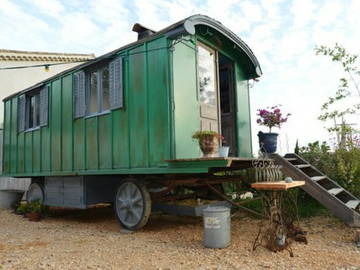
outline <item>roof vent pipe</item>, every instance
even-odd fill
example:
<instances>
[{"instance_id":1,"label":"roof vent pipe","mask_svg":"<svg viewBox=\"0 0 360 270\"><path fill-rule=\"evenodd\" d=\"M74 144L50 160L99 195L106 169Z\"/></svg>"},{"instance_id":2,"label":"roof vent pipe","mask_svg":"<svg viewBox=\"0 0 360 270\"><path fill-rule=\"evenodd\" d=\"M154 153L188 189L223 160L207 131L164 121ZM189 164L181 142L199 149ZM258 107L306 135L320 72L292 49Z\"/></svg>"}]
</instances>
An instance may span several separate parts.
<instances>
[{"instance_id":1,"label":"roof vent pipe","mask_svg":"<svg viewBox=\"0 0 360 270\"><path fill-rule=\"evenodd\" d=\"M132 31L137 32L138 34L138 40L145 38L154 34L156 31L150 29L138 23L135 23L133 26Z\"/></svg>"}]
</instances>

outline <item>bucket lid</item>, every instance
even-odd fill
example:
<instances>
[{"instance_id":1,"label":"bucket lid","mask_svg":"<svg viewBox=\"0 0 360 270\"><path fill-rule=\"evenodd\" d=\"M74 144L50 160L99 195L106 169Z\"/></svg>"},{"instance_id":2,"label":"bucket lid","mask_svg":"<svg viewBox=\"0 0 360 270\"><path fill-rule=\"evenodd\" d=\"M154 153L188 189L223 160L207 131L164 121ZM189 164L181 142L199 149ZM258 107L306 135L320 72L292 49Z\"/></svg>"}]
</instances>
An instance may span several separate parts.
<instances>
[{"instance_id":1,"label":"bucket lid","mask_svg":"<svg viewBox=\"0 0 360 270\"><path fill-rule=\"evenodd\" d=\"M205 212L209 213L222 212L229 212L230 210L230 208L222 206L210 206L206 208L202 211Z\"/></svg>"}]
</instances>

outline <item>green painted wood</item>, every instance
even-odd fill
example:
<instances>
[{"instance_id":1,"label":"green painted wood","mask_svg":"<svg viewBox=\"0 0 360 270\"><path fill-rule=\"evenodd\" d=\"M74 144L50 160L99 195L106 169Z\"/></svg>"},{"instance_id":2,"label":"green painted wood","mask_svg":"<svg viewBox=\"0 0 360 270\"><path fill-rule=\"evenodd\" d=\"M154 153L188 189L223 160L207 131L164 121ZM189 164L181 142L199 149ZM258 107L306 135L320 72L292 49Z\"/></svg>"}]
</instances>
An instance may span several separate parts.
<instances>
[{"instance_id":1,"label":"green painted wood","mask_svg":"<svg viewBox=\"0 0 360 270\"><path fill-rule=\"evenodd\" d=\"M85 119L83 118L79 118L73 121L74 135L73 134L74 140L73 148L74 164L74 170L77 170L76 171L85 169Z\"/></svg>"},{"instance_id":2,"label":"green painted wood","mask_svg":"<svg viewBox=\"0 0 360 270\"><path fill-rule=\"evenodd\" d=\"M32 137L33 132L29 131L30 132L25 132L25 149L24 147L25 153L25 172L28 173L32 173L33 163L32 165L33 159L33 135Z\"/></svg>"},{"instance_id":3,"label":"green painted wood","mask_svg":"<svg viewBox=\"0 0 360 270\"><path fill-rule=\"evenodd\" d=\"M169 97L170 93L169 89L168 54L156 49L167 46L167 41L164 39L160 39L149 43L148 48L150 51L147 56L147 69L148 115L148 126L149 166L155 166L164 160L170 158L170 134L171 130L170 99Z\"/></svg>"},{"instance_id":4,"label":"green painted wood","mask_svg":"<svg viewBox=\"0 0 360 270\"><path fill-rule=\"evenodd\" d=\"M98 117L98 136L99 164L99 168L102 169L108 169L112 168L112 159L111 161L112 155L111 143L112 139L111 136L112 132L111 131L112 127L111 122L111 113L104 115Z\"/></svg>"},{"instance_id":5,"label":"green painted wood","mask_svg":"<svg viewBox=\"0 0 360 270\"><path fill-rule=\"evenodd\" d=\"M201 156L197 144L191 137L192 133L200 129L199 109L197 95L197 83L196 50L189 48L195 45L191 42L179 43L171 50L164 48L171 43L164 36L147 42L140 46L120 52L124 59L123 73L124 79L124 107L113 111L105 115L98 115L86 118L73 119L73 111L72 74L67 74L52 80L49 95L49 125L41 128L40 130L17 133L14 124L17 117L16 96L11 103L5 102L4 133L4 173L11 176L25 176L95 174L194 173L208 172L209 166L222 166L222 164L205 164L191 163L179 166L169 165L164 160L178 158L195 158ZM251 156L251 138L248 94L248 88L245 80L241 52L234 50L230 41L216 35L216 39L212 37L204 42L235 61L237 98L236 102L238 111L237 115L239 156Z\"/></svg>"},{"instance_id":6,"label":"green painted wood","mask_svg":"<svg viewBox=\"0 0 360 270\"><path fill-rule=\"evenodd\" d=\"M41 151L38 150L41 148L41 133L40 129L37 130L32 132L32 137L33 135L32 141L33 139L32 152L32 170L34 173L42 171L41 170Z\"/></svg>"},{"instance_id":7,"label":"green painted wood","mask_svg":"<svg viewBox=\"0 0 360 270\"><path fill-rule=\"evenodd\" d=\"M11 159L11 152L12 154L11 147L11 100L9 100L5 102L4 107L4 122L3 143L3 173L8 174L10 174L11 168L11 163L10 165Z\"/></svg>"},{"instance_id":8,"label":"green painted wood","mask_svg":"<svg viewBox=\"0 0 360 270\"><path fill-rule=\"evenodd\" d=\"M239 63L236 63L235 66L236 89L236 93L237 99L236 98L237 114L236 120L237 124L237 131L238 155L241 157L251 157L252 155L251 125L250 117L250 113L249 92L248 81L244 80L244 76Z\"/></svg>"},{"instance_id":9,"label":"green painted wood","mask_svg":"<svg viewBox=\"0 0 360 270\"><path fill-rule=\"evenodd\" d=\"M13 99L12 101L11 99L11 116L10 114L11 120L11 129L10 133L11 138L10 139L11 143L10 158L10 169L11 173L16 173L17 171L17 107L17 99Z\"/></svg>"},{"instance_id":10,"label":"green painted wood","mask_svg":"<svg viewBox=\"0 0 360 270\"><path fill-rule=\"evenodd\" d=\"M61 123L61 99L62 93L61 80L59 79L52 83L51 94L51 115L50 119L51 135L51 171L61 171L62 164L61 153L62 148L61 141L62 130Z\"/></svg>"},{"instance_id":11,"label":"green painted wood","mask_svg":"<svg viewBox=\"0 0 360 270\"><path fill-rule=\"evenodd\" d=\"M128 114L128 110L121 110L119 109L112 112L112 168L129 168L130 164L129 155L129 135ZM124 96L127 96L126 92Z\"/></svg>"},{"instance_id":12,"label":"green painted wood","mask_svg":"<svg viewBox=\"0 0 360 270\"><path fill-rule=\"evenodd\" d=\"M85 120L86 130L86 169L98 169L98 138L98 120L96 116L88 118Z\"/></svg>"},{"instance_id":13,"label":"green painted wood","mask_svg":"<svg viewBox=\"0 0 360 270\"><path fill-rule=\"evenodd\" d=\"M130 53L129 60L129 89L132 89L129 93L129 103L128 107L129 111L130 143L130 167L147 167L148 163L148 140L147 123L148 119L147 106L147 93L146 76L145 74L146 70L145 66L146 62L146 54L142 53L135 54L138 52L143 51L147 48L144 46L140 46L128 52Z\"/></svg>"},{"instance_id":14,"label":"green painted wood","mask_svg":"<svg viewBox=\"0 0 360 270\"><path fill-rule=\"evenodd\" d=\"M70 75L62 78L62 128L61 132L62 136L62 170L69 171L73 169L73 139L73 109L72 76Z\"/></svg>"},{"instance_id":15,"label":"green painted wood","mask_svg":"<svg viewBox=\"0 0 360 270\"><path fill-rule=\"evenodd\" d=\"M50 154L51 143L50 136L50 130L48 126L41 128L41 170L45 172L51 171L50 170L51 166L50 159L51 159ZM19 136L19 141L20 139L20 134Z\"/></svg>"},{"instance_id":16,"label":"green painted wood","mask_svg":"<svg viewBox=\"0 0 360 270\"><path fill-rule=\"evenodd\" d=\"M200 151L196 142L191 137L194 132L200 129L199 106L197 95L196 62L196 55L195 50L190 48L182 43L175 45L175 49L172 54L173 82L174 102L175 110L174 114L176 158L195 158L200 156ZM193 46L189 41L188 46Z\"/></svg>"}]
</instances>

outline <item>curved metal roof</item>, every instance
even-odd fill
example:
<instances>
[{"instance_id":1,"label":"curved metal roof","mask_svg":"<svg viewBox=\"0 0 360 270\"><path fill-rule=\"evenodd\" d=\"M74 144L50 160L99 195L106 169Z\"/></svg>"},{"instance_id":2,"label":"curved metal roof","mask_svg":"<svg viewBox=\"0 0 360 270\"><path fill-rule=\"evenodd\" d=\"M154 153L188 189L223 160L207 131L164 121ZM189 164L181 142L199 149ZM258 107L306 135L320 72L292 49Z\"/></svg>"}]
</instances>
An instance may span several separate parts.
<instances>
[{"instance_id":1,"label":"curved metal roof","mask_svg":"<svg viewBox=\"0 0 360 270\"><path fill-rule=\"evenodd\" d=\"M199 25L203 25L208 26L216 30L229 39L244 52L252 64L252 69L251 75L255 78L262 76L262 71L259 63L256 57L248 45L235 34L230 30L224 26L219 22L207 16L201 15L194 15L184 20L184 24L188 21L192 23L194 26Z\"/></svg>"}]
</instances>

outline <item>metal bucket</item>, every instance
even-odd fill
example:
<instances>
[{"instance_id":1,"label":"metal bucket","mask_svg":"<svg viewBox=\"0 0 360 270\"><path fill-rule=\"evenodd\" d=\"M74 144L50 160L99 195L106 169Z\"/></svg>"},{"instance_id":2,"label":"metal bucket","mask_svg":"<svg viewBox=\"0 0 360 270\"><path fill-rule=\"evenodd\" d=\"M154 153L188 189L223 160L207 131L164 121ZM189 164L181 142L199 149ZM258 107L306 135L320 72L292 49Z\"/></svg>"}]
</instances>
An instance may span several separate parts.
<instances>
[{"instance_id":1,"label":"metal bucket","mask_svg":"<svg viewBox=\"0 0 360 270\"><path fill-rule=\"evenodd\" d=\"M24 191L20 190L0 190L0 208L9 208L7 209L14 207L21 199L24 193Z\"/></svg>"},{"instance_id":2,"label":"metal bucket","mask_svg":"<svg viewBox=\"0 0 360 270\"><path fill-rule=\"evenodd\" d=\"M203 241L203 245L208 248L223 248L227 247L230 243L231 239L231 229L230 227L231 223L230 212L230 208L226 207L208 207L203 210L204 232Z\"/></svg>"}]
</instances>

